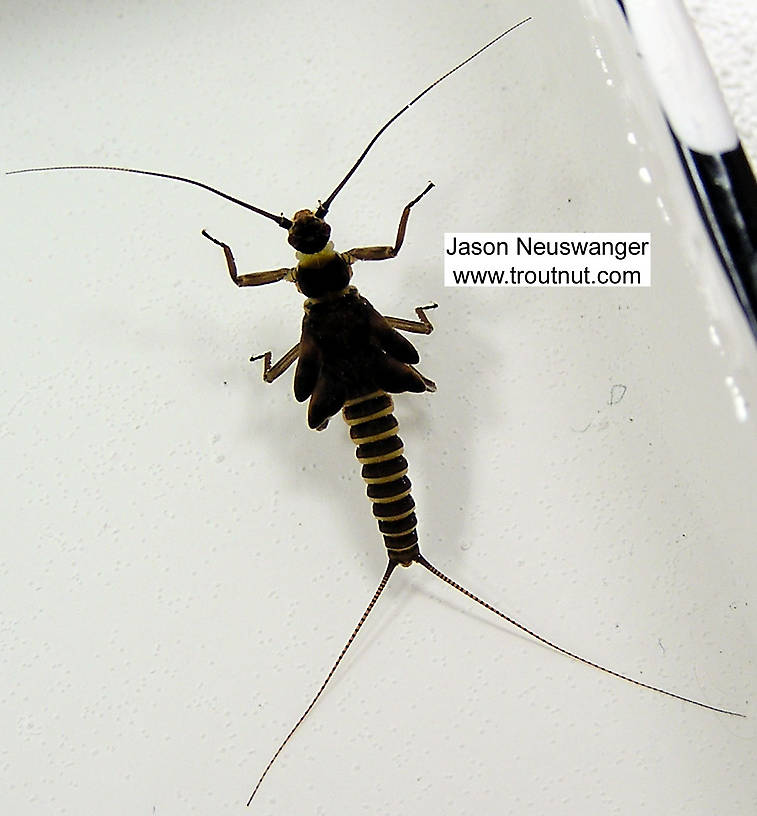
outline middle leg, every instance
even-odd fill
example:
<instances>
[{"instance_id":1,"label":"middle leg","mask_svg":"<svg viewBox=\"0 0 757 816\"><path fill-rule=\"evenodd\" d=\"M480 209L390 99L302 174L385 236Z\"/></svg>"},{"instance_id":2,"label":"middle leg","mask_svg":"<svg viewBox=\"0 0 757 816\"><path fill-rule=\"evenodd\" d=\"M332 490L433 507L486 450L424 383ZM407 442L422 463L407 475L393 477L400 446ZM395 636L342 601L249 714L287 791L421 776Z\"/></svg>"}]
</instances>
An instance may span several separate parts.
<instances>
[{"instance_id":1,"label":"middle leg","mask_svg":"<svg viewBox=\"0 0 757 816\"><path fill-rule=\"evenodd\" d=\"M391 326L398 330L411 333L430 334L433 330L433 326L425 312L434 308L438 308L438 304L434 303L421 307L417 307L415 311L419 319L417 321L394 317L387 316L386 319Z\"/></svg>"},{"instance_id":2,"label":"middle leg","mask_svg":"<svg viewBox=\"0 0 757 816\"><path fill-rule=\"evenodd\" d=\"M250 357L251 362L263 359L264 363L263 376L264 382L271 383L285 372L298 358L300 351L300 343L297 343L280 359L272 365L272 352L268 351L264 353Z\"/></svg>"}]
</instances>

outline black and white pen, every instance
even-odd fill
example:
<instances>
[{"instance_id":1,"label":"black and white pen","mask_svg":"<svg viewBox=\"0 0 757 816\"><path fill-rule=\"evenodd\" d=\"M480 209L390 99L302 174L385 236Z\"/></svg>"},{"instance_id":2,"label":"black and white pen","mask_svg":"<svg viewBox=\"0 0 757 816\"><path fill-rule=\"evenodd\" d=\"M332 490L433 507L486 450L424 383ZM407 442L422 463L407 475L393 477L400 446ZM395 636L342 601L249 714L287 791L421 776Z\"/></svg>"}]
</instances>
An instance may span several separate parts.
<instances>
[{"instance_id":1,"label":"black and white pen","mask_svg":"<svg viewBox=\"0 0 757 816\"><path fill-rule=\"evenodd\" d=\"M680 0L618 0L667 120L685 172L709 235L752 330L757 337L757 182L700 41Z\"/></svg>"}]
</instances>

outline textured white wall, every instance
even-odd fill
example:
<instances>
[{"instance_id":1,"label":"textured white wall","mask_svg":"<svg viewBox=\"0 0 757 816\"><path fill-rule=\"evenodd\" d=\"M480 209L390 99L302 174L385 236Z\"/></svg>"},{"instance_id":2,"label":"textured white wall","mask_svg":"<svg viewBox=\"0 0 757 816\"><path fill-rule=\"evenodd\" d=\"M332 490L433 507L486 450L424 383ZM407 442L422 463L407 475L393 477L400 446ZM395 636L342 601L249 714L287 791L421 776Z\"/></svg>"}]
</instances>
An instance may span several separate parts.
<instances>
[{"instance_id":1,"label":"textured white wall","mask_svg":"<svg viewBox=\"0 0 757 816\"><path fill-rule=\"evenodd\" d=\"M753 0L684 0L684 4L693 20L716 74L745 149L750 155L753 167L757 164L757 74L757 3Z\"/></svg>"}]
</instances>

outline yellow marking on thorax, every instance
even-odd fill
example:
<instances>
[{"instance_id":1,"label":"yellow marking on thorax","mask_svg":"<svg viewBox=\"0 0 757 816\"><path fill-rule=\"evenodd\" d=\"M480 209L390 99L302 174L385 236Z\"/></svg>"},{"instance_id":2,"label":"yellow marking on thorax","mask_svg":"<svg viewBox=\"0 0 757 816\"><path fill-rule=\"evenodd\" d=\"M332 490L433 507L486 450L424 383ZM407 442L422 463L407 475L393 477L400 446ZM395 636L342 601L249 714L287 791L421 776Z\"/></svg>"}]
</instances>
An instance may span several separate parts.
<instances>
[{"instance_id":1,"label":"yellow marking on thorax","mask_svg":"<svg viewBox=\"0 0 757 816\"><path fill-rule=\"evenodd\" d=\"M315 253L304 253L296 250L295 255L299 266L303 268L319 268L328 264L337 254L334 250L334 246L333 241L329 241L323 249Z\"/></svg>"},{"instance_id":2,"label":"yellow marking on thorax","mask_svg":"<svg viewBox=\"0 0 757 816\"><path fill-rule=\"evenodd\" d=\"M303 305L306 312L308 311L311 306L340 298L345 295L351 290L355 290L355 287L349 286L335 292L331 292L321 297L315 297L306 299Z\"/></svg>"}]
</instances>

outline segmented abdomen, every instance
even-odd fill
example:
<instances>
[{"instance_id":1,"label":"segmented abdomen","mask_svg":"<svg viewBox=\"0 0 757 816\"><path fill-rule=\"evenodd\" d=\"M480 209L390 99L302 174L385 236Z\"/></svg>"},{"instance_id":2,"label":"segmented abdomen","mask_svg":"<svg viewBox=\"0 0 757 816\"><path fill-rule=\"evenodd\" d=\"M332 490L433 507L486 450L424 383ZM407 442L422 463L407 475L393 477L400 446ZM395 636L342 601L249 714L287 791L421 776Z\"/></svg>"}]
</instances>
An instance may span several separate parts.
<instances>
[{"instance_id":1,"label":"segmented abdomen","mask_svg":"<svg viewBox=\"0 0 757 816\"><path fill-rule=\"evenodd\" d=\"M415 504L411 494L411 483L407 475L408 464L403 455L403 442L397 434L398 423L393 414L393 402L391 396L382 390L346 401L342 414L350 429L350 437L357 446L356 455L362 466L361 474L367 485L367 494L373 505L373 513L383 536L390 560L409 565L418 554L417 519L414 512Z\"/></svg>"}]
</instances>

